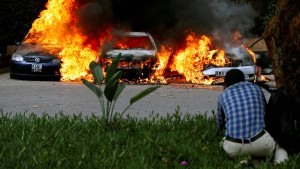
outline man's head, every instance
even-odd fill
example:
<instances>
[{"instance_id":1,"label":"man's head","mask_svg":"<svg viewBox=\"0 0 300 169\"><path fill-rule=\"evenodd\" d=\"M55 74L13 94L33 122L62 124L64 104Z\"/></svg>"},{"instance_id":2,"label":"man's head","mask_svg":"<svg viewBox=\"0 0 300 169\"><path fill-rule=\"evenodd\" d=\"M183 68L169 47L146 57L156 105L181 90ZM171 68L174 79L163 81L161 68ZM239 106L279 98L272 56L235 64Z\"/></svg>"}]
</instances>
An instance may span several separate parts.
<instances>
[{"instance_id":1,"label":"man's head","mask_svg":"<svg viewBox=\"0 0 300 169\"><path fill-rule=\"evenodd\" d=\"M237 69L232 69L228 71L225 76L224 84L224 88L228 87L239 82L244 81L245 81L245 77L243 72Z\"/></svg>"}]
</instances>

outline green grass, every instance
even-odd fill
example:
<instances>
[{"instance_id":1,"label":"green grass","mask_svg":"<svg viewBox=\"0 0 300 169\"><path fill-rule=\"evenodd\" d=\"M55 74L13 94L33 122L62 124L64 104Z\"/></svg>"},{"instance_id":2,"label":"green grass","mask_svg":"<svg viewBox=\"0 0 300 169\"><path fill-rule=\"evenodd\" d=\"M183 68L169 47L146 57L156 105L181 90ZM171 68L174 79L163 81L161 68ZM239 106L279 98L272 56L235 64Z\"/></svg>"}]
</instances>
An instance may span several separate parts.
<instances>
[{"instance_id":1,"label":"green grass","mask_svg":"<svg viewBox=\"0 0 300 169\"><path fill-rule=\"evenodd\" d=\"M70 169L81 168L114 168L143 169L152 168L156 169L161 168L202 168L207 169L226 168L230 169L235 168L242 168L239 164L240 159L233 160L228 158L219 144L222 134L216 128L214 119L201 115L186 115L182 116L179 111L166 117L162 117L158 115L143 119L128 117L114 121L113 123L107 124L106 121L96 116L89 117L75 116L67 116L61 113L52 118L45 114L41 117L31 114L13 114L5 113L0 109L0 168L19 168L28 168L32 169L39 168L43 169L48 168L66 168ZM299 156L293 156L288 162L279 166L273 166L270 160L264 161L253 168L297 168L300 164ZM188 165L181 165L181 161L186 161Z\"/></svg>"}]
</instances>

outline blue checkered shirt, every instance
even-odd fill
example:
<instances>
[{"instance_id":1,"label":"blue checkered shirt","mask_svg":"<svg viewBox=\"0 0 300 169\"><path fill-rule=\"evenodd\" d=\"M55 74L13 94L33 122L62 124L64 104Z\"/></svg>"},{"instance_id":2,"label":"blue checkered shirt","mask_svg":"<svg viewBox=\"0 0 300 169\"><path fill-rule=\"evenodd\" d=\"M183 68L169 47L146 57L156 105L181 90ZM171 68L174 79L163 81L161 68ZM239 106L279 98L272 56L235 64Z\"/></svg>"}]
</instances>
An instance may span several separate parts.
<instances>
[{"instance_id":1,"label":"blue checkered shirt","mask_svg":"<svg viewBox=\"0 0 300 169\"><path fill-rule=\"evenodd\" d=\"M216 116L216 122L218 127L221 128L225 127L225 136L241 139L251 138L265 127L264 117L265 107L265 97L260 87L252 83L245 81L243 81L228 87L224 91L218 98L218 108Z\"/></svg>"}]
</instances>

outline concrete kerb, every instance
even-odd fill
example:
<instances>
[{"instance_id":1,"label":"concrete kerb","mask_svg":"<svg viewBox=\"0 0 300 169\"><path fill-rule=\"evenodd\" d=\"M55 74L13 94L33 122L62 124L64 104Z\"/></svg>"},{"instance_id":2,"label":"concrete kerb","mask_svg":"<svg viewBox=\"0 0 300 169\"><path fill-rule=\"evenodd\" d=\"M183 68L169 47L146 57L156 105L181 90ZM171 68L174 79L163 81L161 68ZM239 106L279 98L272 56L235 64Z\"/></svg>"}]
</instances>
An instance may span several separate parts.
<instances>
[{"instance_id":1,"label":"concrete kerb","mask_svg":"<svg viewBox=\"0 0 300 169\"><path fill-rule=\"evenodd\" d=\"M11 57L11 55L9 54L0 54L0 73L5 73L9 71L9 61Z\"/></svg>"},{"instance_id":2,"label":"concrete kerb","mask_svg":"<svg viewBox=\"0 0 300 169\"><path fill-rule=\"evenodd\" d=\"M0 74L9 72L9 67L3 67L5 68L0 68Z\"/></svg>"}]
</instances>

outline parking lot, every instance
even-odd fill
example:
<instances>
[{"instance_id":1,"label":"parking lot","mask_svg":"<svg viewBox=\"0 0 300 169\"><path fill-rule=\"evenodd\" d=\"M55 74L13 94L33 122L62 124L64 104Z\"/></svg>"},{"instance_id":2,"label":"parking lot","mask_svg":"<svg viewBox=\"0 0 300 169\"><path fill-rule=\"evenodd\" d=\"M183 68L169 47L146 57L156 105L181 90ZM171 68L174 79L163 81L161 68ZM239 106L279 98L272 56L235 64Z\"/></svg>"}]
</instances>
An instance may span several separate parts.
<instances>
[{"instance_id":1,"label":"parking lot","mask_svg":"<svg viewBox=\"0 0 300 169\"><path fill-rule=\"evenodd\" d=\"M45 113L50 115L54 115L61 111L65 114L69 115L76 114L76 115L81 114L85 116L89 116L95 113L99 116L100 107L98 100L94 94L80 82L76 83L64 82L16 80L9 78L9 73L2 73L0 76L0 106L4 113L30 113L32 112L38 115ZM152 112L164 116L170 113L174 113L176 108L179 106L182 113L188 113L192 114L201 113L206 113L211 116L212 110L216 109L216 103L218 95L222 92L222 86L209 86L186 84L171 84L167 85L163 85L157 90L131 106L127 111L128 114L138 117L148 117ZM115 109L117 111L122 111L129 103L129 99L135 94L141 91L150 85L127 85L116 104Z\"/></svg>"}]
</instances>

